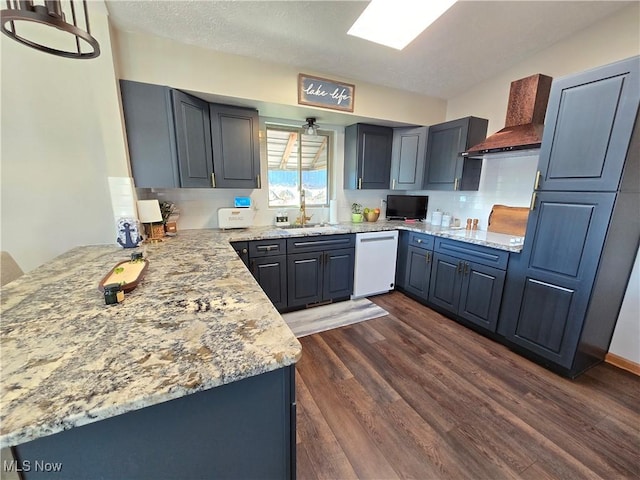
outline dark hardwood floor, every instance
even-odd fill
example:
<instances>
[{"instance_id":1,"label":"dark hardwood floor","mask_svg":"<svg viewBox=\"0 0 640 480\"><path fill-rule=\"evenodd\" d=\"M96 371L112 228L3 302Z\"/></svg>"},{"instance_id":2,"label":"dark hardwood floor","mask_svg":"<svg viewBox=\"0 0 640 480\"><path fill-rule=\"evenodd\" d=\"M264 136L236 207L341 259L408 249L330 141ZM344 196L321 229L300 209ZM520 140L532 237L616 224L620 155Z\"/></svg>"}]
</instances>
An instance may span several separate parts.
<instances>
[{"instance_id":1,"label":"dark hardwood floor","mask_svg":"<svg viewBox=\"0 0 640 480\"><path fill-rule=\"evenodd\" d=\"M385 479L404 478L427 479L595 479L640 478L640 378L607 364L598 365L575 380L567 380L523 358L504 347L423 306L400 293L395 292L370 299L389 312L388 316L302 338L303 354L297 366L297 474L299 479Z\"/></svg>"}]
</instances>

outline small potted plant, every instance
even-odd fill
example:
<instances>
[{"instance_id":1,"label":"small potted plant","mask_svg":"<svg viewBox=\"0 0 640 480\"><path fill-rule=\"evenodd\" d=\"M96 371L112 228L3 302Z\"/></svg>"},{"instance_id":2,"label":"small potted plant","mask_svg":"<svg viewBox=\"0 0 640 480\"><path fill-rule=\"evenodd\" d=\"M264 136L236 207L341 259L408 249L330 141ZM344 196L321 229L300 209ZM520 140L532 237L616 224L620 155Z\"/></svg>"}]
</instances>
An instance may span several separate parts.
<instances>
[{"instance_id":1,"label":"small potted plant","mask_svg":"<svg viewBox=\"0 0 640 480\"><path fill-rule=\"evenodd\" d=\"M352 211L352 223L361 223L363 220L362 208L363 208L361 204L357 203L352 203L351 209Z\"/></svg>"}]
</instances>

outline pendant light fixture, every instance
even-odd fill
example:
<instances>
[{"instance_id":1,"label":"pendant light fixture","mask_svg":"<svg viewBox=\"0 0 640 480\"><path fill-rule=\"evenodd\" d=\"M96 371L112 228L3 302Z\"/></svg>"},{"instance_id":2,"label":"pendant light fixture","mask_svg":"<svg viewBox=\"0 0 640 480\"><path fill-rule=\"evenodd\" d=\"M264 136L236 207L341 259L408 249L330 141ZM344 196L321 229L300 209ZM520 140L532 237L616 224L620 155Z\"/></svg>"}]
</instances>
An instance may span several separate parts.
<instances>
[{"instance_id":1,"label":"pendant light fixture","mask_svg":"<svg viewBox=\"0 0 640 480\"><path fill-rule=\"evenodd\" d=\"M39 6L32 0L6 0L7 8L1 11L1 23L0 27L3 33L13 39L32 48L51 54L68 58L87 59L99 56L100 48L97 41L91 34L86 1L68 0L69 10L65 12L60 0L43 0ZM75 44L75 51L68 49L64 50L45 45L34 39L27 38L29 31L32 35L36 30L26 25L26 21L55 28L74 37L70 42ZM91 51L85 53L81 49L81 40L90 46ZM78 20L82 15L84 19L84 30L78 26ZM72 24L65 21L70 13Z\"/></svg>"},{"instance_id":2,"label":"pendant light fixture","mask_svg":"<svg viewBox=\"0 0 640 480\"><path fill-rule=\"evenodd\" d=\"M316 123L316 118L312 117L309 117L305 119L307 123L302 126L303 130L303 134L317 136L318 134L318 127Z\"/></svg>"}]
</instances>

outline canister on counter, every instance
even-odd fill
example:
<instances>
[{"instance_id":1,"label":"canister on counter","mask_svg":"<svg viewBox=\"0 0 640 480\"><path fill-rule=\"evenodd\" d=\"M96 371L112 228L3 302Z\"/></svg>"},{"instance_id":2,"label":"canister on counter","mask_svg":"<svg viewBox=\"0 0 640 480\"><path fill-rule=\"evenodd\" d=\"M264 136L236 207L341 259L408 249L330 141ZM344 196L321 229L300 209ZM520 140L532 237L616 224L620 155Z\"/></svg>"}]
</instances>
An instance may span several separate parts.
<instances>
[{"instance_id":1,"label":"canister on counter","mask_svg":"<svg viewBox=\"0 0 640 480\"><path fill-rule=\"evenodd\" d=\"M447 214L443 214L441 220L441 226L444 228L449 228L451 225L451 215Z\"/></svg>"},{"instance_id":2,"label":"canister on counter","mask_svg":"<svg viewBox=\"0 0 640 480\"><path fill-rule=\"evenodd\" d=\"M442 220L443 214L441 211L437 210L432 213L431 220L431 224L435 226L439 226L442 224Z\"/></svg>"}]
</instances>

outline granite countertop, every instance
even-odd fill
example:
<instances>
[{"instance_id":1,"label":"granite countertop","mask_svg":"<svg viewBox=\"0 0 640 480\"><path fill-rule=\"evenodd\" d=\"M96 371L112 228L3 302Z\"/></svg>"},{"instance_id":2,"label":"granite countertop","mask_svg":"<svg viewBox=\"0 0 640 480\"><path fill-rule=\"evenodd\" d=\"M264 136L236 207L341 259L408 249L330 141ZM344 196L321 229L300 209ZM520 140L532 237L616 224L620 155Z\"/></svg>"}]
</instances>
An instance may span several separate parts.
<instances>
[{"instance_id":1,"label":"granite countertop","mask_svg":"<svg viewBox=\"0 0 640 480\"><path fill-rule=\"evenodd\" d=\"M0 289L1 322L0 327L0 381L0 446L16 445L41 437L287 366L296 362L301 354L301 345L228 243L234 241L390 230L410 230L519 253L523 245L511 243L512 236L481 231L445 230L428 224L391 221L380 221L301 229L284 229L271 226L239 230L186 230L164 242L127 250L111 245L77 247ZM115 264L142 250L150 264L141 284L127 295L123 303L107 306L96 285Z\"/></svg>"},{"instance_id":2,"label":"granite countertop","mask_svg":"<svg viewBox=\"0 0 640 480\"><path fill-rule=\"evenodd\" d=\"M41 437L280 368L295 363L301 355L301 345L228 243L230 233L211 230L184 231L162 243L126 250L116 246L89 246L75 248L2 288L0 292L1 313L0 336L1 347L0 446L16 445ZM117 262L129 259L130 252L144 250L149 266L141 283L118 305L105 305L104 298L97 288L99 282Z\"/></svg>"},{"instance_id":3,"label":"granite countertop","mask_svg":"<svg viewBox=\"0 0 640 480\"><path fill-rule=\"evenodd\" d=\"M271 226L258 227L242 230L229 230L230 241L240 241L279 238L287 238L297 236L309 236L326 234L357 233L390 230L402 230L413 231L503 250L515 253L519 253L522 249L524 238L505 234L476 230L467 230L463 228L453 229L445 229L434 226L428 223L378 220L377 222L345 223L300 229L296 228L282 228Z\"/></svg>"}]
</instances>

